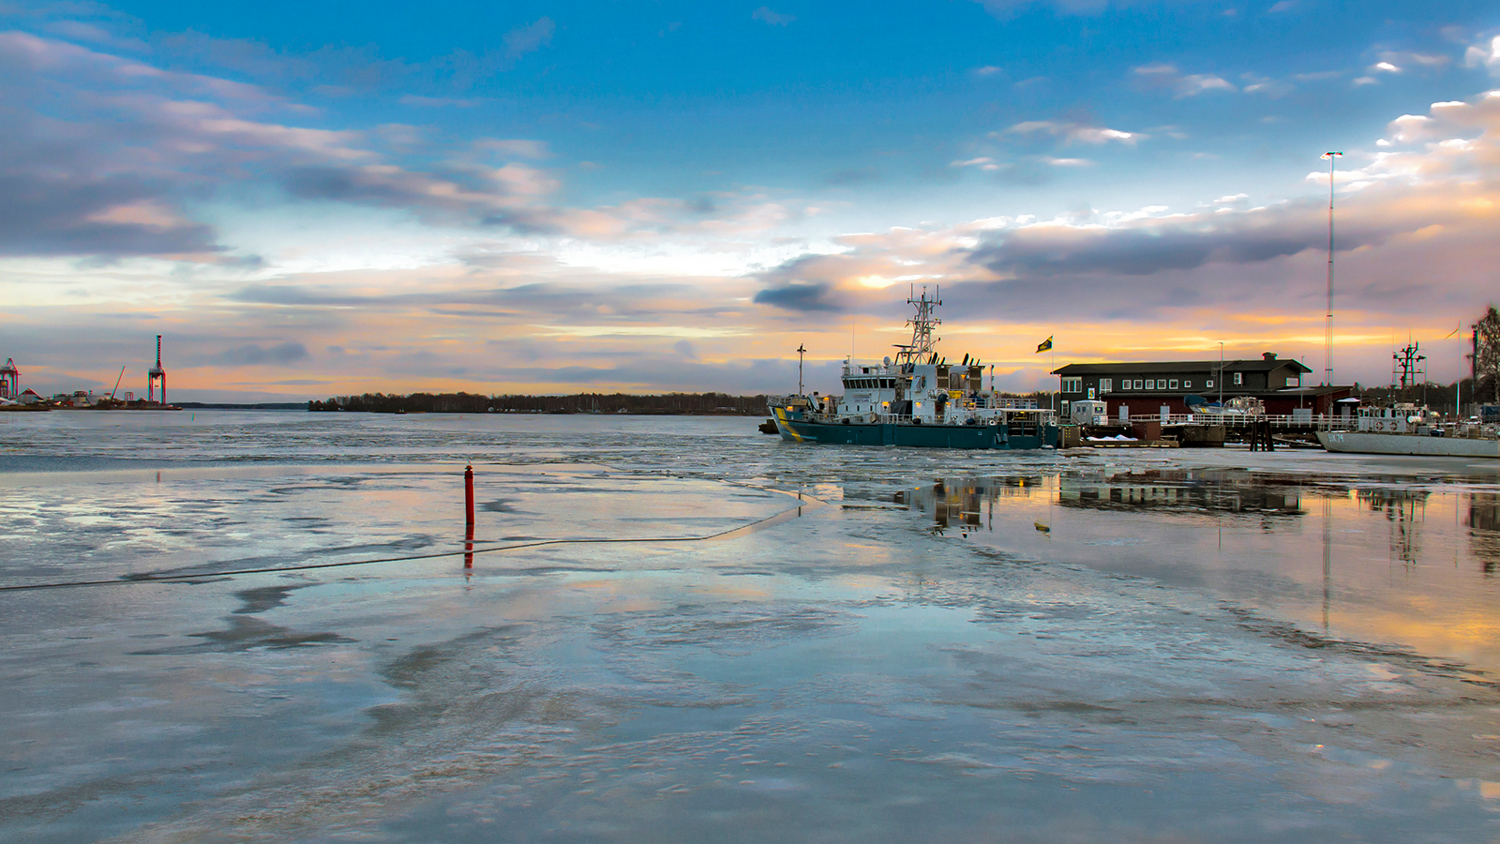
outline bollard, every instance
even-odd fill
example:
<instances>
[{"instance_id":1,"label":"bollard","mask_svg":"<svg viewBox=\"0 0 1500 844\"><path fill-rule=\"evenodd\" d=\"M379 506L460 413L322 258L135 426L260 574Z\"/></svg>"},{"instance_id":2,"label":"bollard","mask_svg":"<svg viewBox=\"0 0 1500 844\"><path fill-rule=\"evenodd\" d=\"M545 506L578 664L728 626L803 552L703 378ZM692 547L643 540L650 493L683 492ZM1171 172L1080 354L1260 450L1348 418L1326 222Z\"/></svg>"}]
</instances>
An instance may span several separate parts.
<instances>
[{"instance_id":1,"label":"bollard","mask_svg":"<svg viewBox=\"0 0 1500 844\"><path fill-rule=\"evenodd\" d=\"M466 527L465 542L464 567L467 570L473 568L473 549L474 527L472 522Z\"/></svg>"},{"instance_id":2,"label":"bollard","mask_svg":"<svg viewBox=\"0 0 1500 844\"><path fill-rule=\"evenodd\" d=\"M466 466L465 475L466 524L470 526L475 524L473 473L472 466Z\"/></svg>"}]
</instances>

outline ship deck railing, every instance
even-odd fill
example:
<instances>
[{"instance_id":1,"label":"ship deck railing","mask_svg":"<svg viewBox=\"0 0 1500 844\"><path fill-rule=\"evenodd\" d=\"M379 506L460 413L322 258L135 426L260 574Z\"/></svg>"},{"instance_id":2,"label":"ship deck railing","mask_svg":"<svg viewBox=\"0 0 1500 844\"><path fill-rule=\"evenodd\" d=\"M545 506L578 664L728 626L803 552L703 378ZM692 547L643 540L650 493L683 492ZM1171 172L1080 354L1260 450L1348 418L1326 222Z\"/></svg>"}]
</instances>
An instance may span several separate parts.
<instances>
[{"instance_id":1,"label":"ship deck railing","mask_svg":"<svg viewBox=\"0 0 1500 844\"><path fill-rule=\"evenodd\" d=\"M1165 426L1213 426L1222 425L1228 428L1244 428L1266 423L1275 428L1303 430L1357 430L1360 417L1337 414L1225 414L1211 413L1157 414L1131 414L1126 421L1117 417L1106 419L1103 424L1110 425L1158 422ZM1443 428L1451 436L1483 438L1486 434L1478 430L1467 430L1462 426L1456 431L1451 423L1433 423L1428 427ZM1410 423L1414 427L1422 423Z\"/></svg>"}]
</instances>

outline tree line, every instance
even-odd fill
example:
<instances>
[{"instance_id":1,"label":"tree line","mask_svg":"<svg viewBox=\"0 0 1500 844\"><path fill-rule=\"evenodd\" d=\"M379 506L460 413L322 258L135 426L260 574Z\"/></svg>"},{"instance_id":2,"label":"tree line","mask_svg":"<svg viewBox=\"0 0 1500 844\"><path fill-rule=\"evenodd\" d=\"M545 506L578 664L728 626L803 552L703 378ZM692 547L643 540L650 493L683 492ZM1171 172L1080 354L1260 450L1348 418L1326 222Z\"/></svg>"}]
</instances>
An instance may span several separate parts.
<instances>
[{"instance_id":1,"label":"tree line","mask_svg":"<svg viewBox=\"0 0 1500 844\"><path fill-rule=\"evenodd\" d=\"M308 401L308 410L313 412L434 413L619 413L649 415L732 415L753 416L766 414L766 395L736 396L716 392L646 395L583 393L572 395L488 395L460 392L456 393L415 393L407 395L368 393L357 396L335 396L323 401Z\"/></svg>"}]
</instances>

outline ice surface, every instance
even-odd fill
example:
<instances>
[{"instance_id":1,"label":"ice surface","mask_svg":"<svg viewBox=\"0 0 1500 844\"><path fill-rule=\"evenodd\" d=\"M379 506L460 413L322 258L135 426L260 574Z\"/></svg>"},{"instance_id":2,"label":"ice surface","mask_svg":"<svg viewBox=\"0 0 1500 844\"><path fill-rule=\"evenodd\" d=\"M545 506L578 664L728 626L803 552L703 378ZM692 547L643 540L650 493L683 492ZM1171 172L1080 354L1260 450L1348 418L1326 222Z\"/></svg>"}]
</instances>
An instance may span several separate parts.
<instances>
[{"instance_id":1,"label":"ice surface","mask_svg":"<svg viewBox=\"0 0 1500 844\"><path fill-rule=\"evenodd\" d=\"M0 587L1 619L0 839L47 842L116 841L1455 841L1500 837L1500 694L1494 686L1500 498L1493 465L1236 451L995 454L795 445L755 433L755 419L445 416L202 412L170 414L27 414L0 429ZM479 509L471 568L464 568L461 470L475 464Z\"/></svg>"}]
</instances>

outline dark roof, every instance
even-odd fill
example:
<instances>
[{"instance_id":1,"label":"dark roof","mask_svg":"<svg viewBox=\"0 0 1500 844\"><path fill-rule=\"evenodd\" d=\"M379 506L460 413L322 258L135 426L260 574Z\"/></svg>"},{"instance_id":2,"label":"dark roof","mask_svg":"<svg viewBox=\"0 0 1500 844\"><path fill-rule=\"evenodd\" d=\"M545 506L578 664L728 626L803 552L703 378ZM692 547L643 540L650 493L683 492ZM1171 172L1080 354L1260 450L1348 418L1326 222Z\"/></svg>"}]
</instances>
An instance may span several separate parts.
<instances>
[{"instance_id":1,"label":"dark roof","mask_svg":"<svg viewBox=\"0 0 1500 844\"><path fill-rule=\"evenodd\" d=\"M1271 359L1257 358L1250 359L1217 361L1134 362L1116 363L1081 363L1069 364L1056 370L1051 374L1074 375L1129 373L1167 373L1187 371L1217 371L1221 364L1225 372L1269 372L1288 365L1303 373L1311 373L1311 369L1294 359Z\"/></svg>"}]
</instances>

